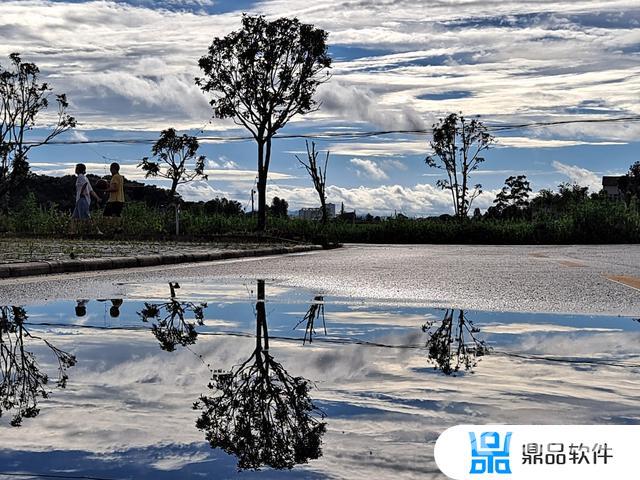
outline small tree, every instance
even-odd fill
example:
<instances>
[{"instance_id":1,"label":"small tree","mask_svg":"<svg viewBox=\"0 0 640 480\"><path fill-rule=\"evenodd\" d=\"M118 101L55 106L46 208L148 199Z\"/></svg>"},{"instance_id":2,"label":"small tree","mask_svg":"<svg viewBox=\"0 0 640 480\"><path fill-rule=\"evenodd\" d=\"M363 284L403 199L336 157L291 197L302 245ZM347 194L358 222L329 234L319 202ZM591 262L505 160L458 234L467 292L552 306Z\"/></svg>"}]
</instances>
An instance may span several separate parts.
<instances>
[{"instance_id":1,"label":"small tree","mask_svg":"<svg viewBox=\"0 0 640 480\"><path fill-rule=\"evenodd\" d=\"M627 174L621 177L620 177L618 185L627 206L630 206L632 198L640 199L640 160L631 165Z\"/></svg>"},{"instance_id":2,"label":"small tree","mask_svg":"<svg viewBox=\"0 0 640 480\"><path fill-rule=\"evenodd\" d=\"M68 378L67 370L76 364L75 356L56 347L44 338L31 334L26 326L28 318L26 310L22 307L14 306L0 306L0 418L6 413L12 413L11 425L16 427L21 426L24 418L35 418L39 413L38 401L50 397L50 376L41 369L36 356L29 346L33 341L41 341L54 355L58 364L58 375L56 381L56 386L62 389L66 388ZM41 348L36 347L36 351Z\"/></svg>"},{"instance_id":3,"label":"small tree","mask_svg":"<svg viewBox=\"0 0 640 480\"><path fill-rule=\"evenodd\" d=\"M288 203L285 199L281 199L277 196L272 199L272 202L270 208L270 213L275 217L280 217L284 218L288 217Z\"/></svg>"},{"instance_id":4,"label":"small tree","mask_svg":"<svg viewBox=\"0 0 640 480\"><path fill-rule=\"evenodd\" d=\"M152 146L152 154L158 161L152 161L147 157L143 158L138 166L146 172L145 177L161 177L171 180L170 196L174 196L178 185L188 183L198 178L206 180L208 176L204 173L206 156L196 156L199 145L197 137L186 135L178 136L174 128L170 128L162 131L158 141Z\"/></svg>"},{"instance_id":5,"label":"small tree","mask_svg":"<svg viewBox=\"0 0 640 480\"><path fill-rule=\"evenodd\" d=\"M529 195L531 191L530 184L525 175L509 176L505 181L505 185L497 195L494 201L495 206L491 208L492 212L488 212L496 216L510 218L517 218L530 206Z\"/></svg>"},{"instance_id":6,"label":"small tree","mask_svg":"<svg viewBox=\"0 0 640 480\"><path fill-rule=\"evenodd\" d=\"M216 118L231 118L249 131L257 143L258 151L258 230L264 230L266 226L266 192L268 172L271 159L273 136L296 115L309 113L318 109L318 104L314 101L313 96L318 86L329 79L328 69L331 63L326 44L327 32L312 25L302 23L297 19L282 18L269 22L262 16L243 15L241 30L232 32L223 38L215 37L207 53L198 63L204 74L204 78L197 78L196 82L204 92L214 94L210 102Z\"/></svg>"},{"instance_id":7,"label":"small tree","mask_svg":"<svg viewBox=\"0 0 640 480\"><path fill-rule=\"evenodd\" d=\"M426 345L428 356L428 360L434 364L434 369L440 370L446 375L458 375L461 369L473 373L473 369L477 364L478 358L489 354L491 350L486 344L484 340L478 339L476 335L481 332L466 316L464 310L459 310L457 318L453 309L447 309L442 322L438 325L435 320L431 320L424 324L422 330L429 336Z\"/></svg>"},{"instance_id":8,"label":"small tree","mask_svg":"<svg viewBox=\"0 0 640 480\"><path fill-rule=\"evenodd\" d=\"M50 95L52 90L47 83L39 82L39 68L33 63L23 62L18 53L13 53L9 56L10 66L6 69L0 65L0 194L3 210L8 208L12 189L27 176L29 169L27 158L30 149L48 143L62 133L76 126L76 120L66 113L68 103L65 94L56 95L56 102L58 106L57 116L49 132L40 140L27 143L26 134L36 126L36 121L40 114L48 108Z\"/></svg>"},{"instance_id":9,"label":"small tree","mask_svg":"<svg viewBox=\"0 0 640 480\"><path fill-rule=\"evenodd\" d=\"M144 307L138 314L143 322L152 322L151 331L160 343L161 349L172 353L178 345L186 346L195 344L198 334L196 326L204 326L204 311L207 307L207 303L182 302L176 299L175 288L179 288L179 284L171 282L169 285L171 294L169 302L153 303L145 302ZM189 313L193 316L193 321L184 319Z\"/></svg>"},{"instance_id":10,"label":"small tree","mask_svg":"<svg viewBox=\"0 0 640 480\"><path fill-rule=\"evenodd\" d=\"M326 176L327 168L330 152L326 151L326 156L324 162L324 167L318 165L317 159L319 152L316 151L315 146L315 142L312 142L310 150L308 141L306 141L307 158L306 162L296 155L299 163L303 165L311 177L315 189L318 194L320 200L322 213L322 223L326 224L328 218L326 204Z\"/></svg>"},{"instance_id":11,"label":"small tree","mask_svg":"<svg viewBox=\"0 0 640 480\"><path fill-rule=\"evenodd\" d=\"M450 191L455 215L461 221L467 218L467 214L471 207L474 199L482 193L482 185L476 184L471 192L469 185L471 173L486 159L479 154L488 149L494 142L494 137L489 134L485 125L477 119L468 121L461 115L453 113L433 125L433 138L430 144L434 154L426 156L425 162L428 166L443 169L447 174L447 179L438 180L437 187Z\"/></svg>"}]
</instances>

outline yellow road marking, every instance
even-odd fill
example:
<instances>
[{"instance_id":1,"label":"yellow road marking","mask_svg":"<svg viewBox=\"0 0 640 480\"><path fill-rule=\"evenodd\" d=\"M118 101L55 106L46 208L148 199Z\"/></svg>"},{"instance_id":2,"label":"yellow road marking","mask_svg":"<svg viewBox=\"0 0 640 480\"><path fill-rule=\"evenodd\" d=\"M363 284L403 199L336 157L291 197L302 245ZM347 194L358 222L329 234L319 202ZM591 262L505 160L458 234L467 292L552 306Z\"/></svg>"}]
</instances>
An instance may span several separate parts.
<instances>
[{"instance_id":1,"label":"yellow road marking","mask_svg":"<svg viewBox=\"0 0 640 480\"><path fill-rule=\"evenodd\" d=\"M635 289L640 291L640 278L635 277L631 276L617 275L605 275L608 280L619 283Z\"/></svg>"}]
</instances>

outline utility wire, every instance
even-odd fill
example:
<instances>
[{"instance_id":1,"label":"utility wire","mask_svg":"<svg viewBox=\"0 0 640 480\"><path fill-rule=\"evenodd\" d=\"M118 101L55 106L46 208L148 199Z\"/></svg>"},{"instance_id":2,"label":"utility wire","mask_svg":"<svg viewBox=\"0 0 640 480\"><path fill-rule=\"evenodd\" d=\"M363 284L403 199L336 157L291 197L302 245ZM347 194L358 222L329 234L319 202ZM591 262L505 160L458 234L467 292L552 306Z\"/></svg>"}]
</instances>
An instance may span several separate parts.
<instances>
[{"instance_id":1,"label":"utility wire","mask_svg":"<svg viewBox=\"0 0 640 480\"><path fill-rule=\"evenodd\" d=\"M399 130L382 130L355 132L322 132L314 134L291 134L275 135L273 139L331 139L335 138L350 139L356 139L405 134L410 135L421 135L433 133L433 128L427 129ZM489 132L503 132L533 128L550 127L577 124L595 124L629 122L640 122L640 115L615 118L600 118L552 121L510 124L492 124L486 125ZM77 145L100 144L119 144L130 145L151 144L156 143L155 139L142 138L115 139L61 140L52 140L45 145ZM199 141L214 141L220 143L224 143L253 140L253 136L248 135L232 136L210 136L205 135L196 137ZM26 141L26 145L40 144L40 141Z\"/></svg>"}]
</instances>

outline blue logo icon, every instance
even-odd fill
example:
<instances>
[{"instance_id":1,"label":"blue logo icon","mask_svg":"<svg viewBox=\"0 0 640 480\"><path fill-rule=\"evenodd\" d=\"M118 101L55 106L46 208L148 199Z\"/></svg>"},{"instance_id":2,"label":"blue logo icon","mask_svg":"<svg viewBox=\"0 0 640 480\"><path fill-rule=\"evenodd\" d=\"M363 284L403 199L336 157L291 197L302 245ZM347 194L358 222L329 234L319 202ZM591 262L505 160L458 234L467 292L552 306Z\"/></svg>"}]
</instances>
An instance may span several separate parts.
<instances>
[{"instance_id":1,"label":"blue logo icon","mask_svg":"<svg viewBox=\"0 0 640 480\"><path fill-rule=\"evenodd\" d=\"M469 432L472 460L470 474L512 474L509 463L511 432L507 433L504 437L504 441L501 446L501 438L499 433L495 432L485 432L480 435L480 445L478 448L478 441L475 433Z\"/></svg>"}]
</instances>

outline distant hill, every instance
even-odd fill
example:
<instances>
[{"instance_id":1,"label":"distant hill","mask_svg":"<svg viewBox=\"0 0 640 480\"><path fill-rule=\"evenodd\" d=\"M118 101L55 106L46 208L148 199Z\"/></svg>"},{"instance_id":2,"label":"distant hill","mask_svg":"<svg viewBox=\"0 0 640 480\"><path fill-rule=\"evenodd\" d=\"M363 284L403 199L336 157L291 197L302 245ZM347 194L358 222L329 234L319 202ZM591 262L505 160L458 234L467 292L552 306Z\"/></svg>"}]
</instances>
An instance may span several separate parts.
<instances>
[{"instance_id":1,"label":"distant hill","mask_svg":"<svg viewBox=\"0 0 640 480\"><path fill-rule=\"evenodd\" d=\"M72 175L57 177L43 175L31 174L21 185L25 194L30 192L34 194L38 203L47 208L55 204L61 211L72 211L75 203L75 185L76 177ZM143 202L150 206L154 207L169 203L170 201L169 190L125 179L124 188L127 201L134 201ZM93 187L100 178L110 179L110 176L100 177L89 173L88 177ZM14 200L19 203L19 199Z\"/></svg>"},{"instance_id":2,"label":"distant hill","mask_svg":"<svg viewBox=\"0 0 640 480\"><path fill-rule=\"evenodd\" d=\"M14 201L18 204L27 193L33 193L38 204L46 208L56 206L59 210L71 212L75 204L75 185L76 177L72 175L57 177L45 175L30 174L28 178L21 184L24 195ZM168 189L125 179L124 186L126 202L144 202L147 206L155 208L170 204L172 200ZM210 214L219 214L228 216L244 214L243 209L239 202L222 198L216 198L205 202L188 202L181 199L181 205L184 210L197 210ZM89 173L88 178L93 186L102 178L109 180L110 176L100 177Z\"/></svg>"}]
</instances>

